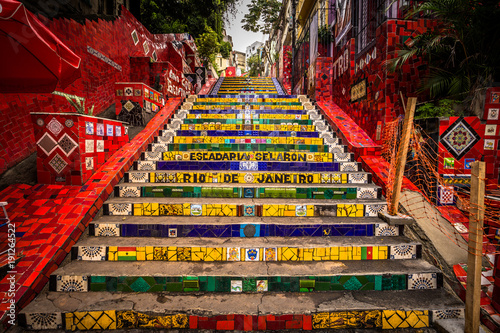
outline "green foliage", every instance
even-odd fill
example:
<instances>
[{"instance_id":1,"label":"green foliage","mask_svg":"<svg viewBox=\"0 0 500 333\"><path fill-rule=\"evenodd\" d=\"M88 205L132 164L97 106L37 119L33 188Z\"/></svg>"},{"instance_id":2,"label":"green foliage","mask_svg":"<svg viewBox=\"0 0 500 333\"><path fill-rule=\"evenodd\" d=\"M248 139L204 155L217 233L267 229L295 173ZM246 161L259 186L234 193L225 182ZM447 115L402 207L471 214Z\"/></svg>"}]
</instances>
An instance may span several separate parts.
<instances>
[{"instance_id":1,"label":"green foliage","mask_svg":"<svg viewBox=\"0 0 500 333\"><path fill-rule=\"evenodd\" d=\"M248 6L249 12L245 14L244 19L240 22L243 23L242 28L247 31L257 32L261 32L265 34L269 34L269 32L277 28L279 14L281 10L282 5L281 0L253 0Z\"/></svg>"},{"instance_id":2,"label":"green foliage","mask_svg":"<svg viewBox=\"0 0 500 333\"><path fill-rule=\"evenodd\" d=\"M207 27L207 32L203 33L195 40L200 58L205 66L207 66L209 62L215 65L215 57L219 51L220 43L219 45L217 34L209 27Z\"/></svg>"},{"instance_id":3,"label":"green foliage","mask_svg":"<svg viewBox=\"0 0 500 333\"><path fill-rule=\"evenodd\" d=\"M448 117L457 116L457 115L453 107L458 103L454 100L445 99L441 99L437 104L429 102L417 108L415 118L418 119L424 118L443 117Z\"/></svg>"},{"instance_id":4,"label":"green foliage","mask_svg":"<svg viewBox=\"0 0 500 333\"><path fill-rule=\"evenodd\" d=\"M429 65L429 76L423 83L421 90L429 92L431 98L442 98L447 97L471 101L477 98L476 94L482 88L500 79L499 65L500 61L500 8L498 1L486 0L482 1L472 0L427 0L412 10L409 15L437 19L439 23L437 27L413 38L398 50L394 59L387 61L389 71L396 71L413 58L423 58Z\"/></svg>"},{"instance_id":5,"label":"green foliage","mask_svg":"<svg viewBox=\"0 0 500 333\"><path fill-rule=\"evenodd\" d=\"M225 42L223 41L220 45L220 49L219 51L223 59L229 59L231 54L232 48L231 44L229 42Z\"/></svg>"},{"instance_id":6,"label":"green foliage","mask_svg":"<svg viewBox=\"0 0 500 333\"><path fill-rule=\"evenodd\" d=\"M320 42L327 43L331 43L332 41L332 33L328 25L326 25L326 24L319 28L318 33L318 38Z\"/></svg>"},{"instance_id":7,"label":"green foliage","mask_svg":"<svg viewBox=\"0 0 500 333\"><path fill-rule=\"evenodd\" d=\"M248 59L247 60L247 64L249 68L249 76L254 77L255 77L262 73L264 69L263 64L259 55L258 54L254 54Z\"/></svg>"},{"instance_id":8,"label":"green foliage","mask_svg":"<svg viewBox=\"0 0 500 333\"><path fill-rule=\"evenodd\" d=\"M223 19L226 14L235 12L236 6L240 0L141 0L141 21L151 33L157 34L164 33L189 33L195 38L206 32L206 27L209 27L218 34L218 38L222 38Z\"/></svg>"}]
</instances>

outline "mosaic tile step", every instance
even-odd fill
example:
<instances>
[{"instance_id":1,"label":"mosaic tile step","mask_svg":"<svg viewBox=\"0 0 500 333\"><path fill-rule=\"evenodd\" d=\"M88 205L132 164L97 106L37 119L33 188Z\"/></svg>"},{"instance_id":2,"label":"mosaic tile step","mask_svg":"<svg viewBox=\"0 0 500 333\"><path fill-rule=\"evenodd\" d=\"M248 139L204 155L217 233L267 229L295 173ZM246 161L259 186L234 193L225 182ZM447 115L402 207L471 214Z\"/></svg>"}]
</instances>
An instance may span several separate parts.
<instances>
[{"instance_id":1,"label":"mosaic tile step","mask_svg":"<svg viewBox=\"0 0 500 333\"><path fill-rule=\"evenodd\" d=\"M341 290L382 290L437 289L443 287L443 277L441 272L431 265L421 260L406 260L394 261L388 260L378 262L372 261L312 262L307 265L294 263L262 262L255 263L241 262L228 263L224 262L197 263L191 262L161 262L153 261L145 262L140 265L132 265L127 262L101 262L73 261L50 274L49 291L70 292L106 291L113 292L258 292L315 292Z\"/></svg>"},{"instance_id":2,"label":"mosaic tile step","mask_svg":"<svg viewBox=\"0 0 500 333\"><path fill-rule=\"evenodd\" d=\"M404 225L388 225L377 218L364 218L354 219L343 217L331 218L323 217L298 220L284 219L272 217L264 217L260 218L251 216L215 218L209 217L201 217L195 220L188 216L168 216L159 220L153 217L133 216L123 218L122 216L104 216L89 225L89 235L101 237L222 237L329 237L352 236L378 236L389 237L403 235Z\"/></svg>"},{"instance_id":3,"label":"mosaic tile step","mask_svg":"<svg viewBox=\"0 0 500 333\"><path fill-rule=\"evenodd\" d=\"M372 174L363 171L359 172L336 172L316 173L312 172L306 173L282 172L265 172L245 171L223 172L216 172L178 171L164 172L160 171L148 172L150 162L144 165L138 162L134 168L143 170L131 171L124 174L124 183L194 183L241 184L372 184Z\"/></svg>"},{"instance_id":4,"label":"mosaic tile step","mask_svg":"<svg viewBox=\"0 0 500 333\"><path fill-rule=\"evenodd\" d=\"M287 113L283 112L269 113L261 113L241 112L241 110L231 110L235 112L224 112L221 110L205 110L207 112L203 112L204 110L194 110L197 112L193 112L191 109L191 113L187 114L184 118L191 119L275 119L296 120L300 120L319 119L320 117L316 118L310 117L309 113L293 113L289 112ZM299 110L295 110L295 112L299 112Z\"/></svg>"},{"instance_id":5,"label":"mosaic tile step","mask_svg":"<svg viewBox=\"0 0 500 333\"><path fill-rule=\"evenodd\" d=\"M194 101L196 102L190 103L194 106L201 105L205 105L209 106L214 105L229 105L233 106L233 105L246 107L263 106L300 106L304 105L300 101L291 99L284 99L271 101L270 99L263 99L255 101L249 102L242 98L234 100L219 98L218 100L214 98L210 100L206 99L201 99L201 98Z\"/></svg>"},{"instance_id":6,"label":"mosaic tile step","mask_svg":"<svg viewBox=\"0 0 500 333\"><path fill-rule=\"evenodd\" d=\"M316 131L315 125L298 125L266 124L182 124L179 130L200 131L206 130L211 131L215 130L230 131L236 130L253 131L304 131L302 132L311 131L309 132Z\"/></svg>"},{"instance_id":7,"label":"mosaic tile step","mask_svg":"<svg viewBox=\"0 0 500 333\"><path fill-rule=\"evenodd\" d=\"M290 297L290 293L231 293L200 296L187 294L171 296L171 301L166 302L164 298L155 293L142 293L139 301L135 293L100 292L88 293L64 293L44 292L20 313L19 322L21 326L33 329L53 329L79 330L102 329L112 330L119 329L147 329L145 328L257 331L276 331L288 329L313 330L338 329L348 329L354 327L358 329L420 329L432 326L434 320L442 318L463 318L464 307L459 299L443 290L383 291L335 291L319 293L303 293L298 297ZM363 310L352 309L352 299L363 305ZM96 296L100 300L96 305ZM287 303L286 310L282 305Z\"/></svg>"},{"instance_id":8,"label":"mosaic tile step","mask_svg":"<svg viewBox=\"0 0 500 333\"><path fill-rule=\"evenodd\" d=\"M250 104L245 105L241 103L232 103L222 104L222 103L215 105L208 105L204 103L200 105L192 105L192 110L253 110L268 110L271 114L275 109L279 113L286 113L286 111L304 111L303 105L248 105Z\"/></svg>"},{"instance_id":9,"label":"mosaic tile step","mask_svg":"<svg viewBox=\"0 0 500 333\"><path fill-rule=\"evenodd\" d=\"M319 152L344 153L348 152L346 146L340 146L330 147L326 145L293 145L281 144L277 145L271 144L244 143L232 144L168 144L156 142L148 145L148 151L141 155L141 160L150 159L155 160L156 156L147 152L150 152L156 154L167 151L201 151L206 150L214 152L260 151L273 152L292 152L296 151L301 152Z\"/></svg>"},{"instance_id":10,"label":"mosaic tile step","mask_svg":"<svg viewBox=\"0 0 500 333\"><path fill-rule=\"evenodd\" d=\"M350 153L344 153L296 152L271 152L263 151L241 152L226 152L198 151L193 152L173 151L167 151L162 153L162 161L229 161L233 162L240 161L247 161L264 162L268 161L275 162L354 162L354 155Z\"/></svg>"},{"instance_id":11,"label":"mosaic tile step","mask_svg":"<svg viewBox=\"0 0 500 333\"><path fill-rule=\"evenodd\" d=\"M244 97L233 98L220 96L218 97L200 97L188 99L185 101L190 102L235 102L254 103L269 102L273 103L278 102L283 102L287 103L292 102L297 103L297 102L301 103L300 99L296 97L290 97L286 98L282 97L276 98L266 98L254 97L256 98Z\"/></svg>"},{"instance_id":12,"label":"mosaic tile step","mask_svg":"<svg viewBox=\"0 0 500 333\"><path fill-rule=\"evenodd\" d=\"M138 200L134 198L114 198L107 201L103 206L103 215L165 216L221 216L228 217L241 216L298 217L326 216L335 217L377 217L379 213L387 212L387 202L380 200L367 199L362 202L355 200L334 200L313 202L300 199L280 198L256 198L252 199L242 198L179 198L175 197L167 198L159 198L151 197Z\"/></svg>"},{"instance_id":13,"label":"mosaic tile step","mask_svg":"<svg viewBox=\"0 0 500 333\"><path fill-rule=\"evenodd\" d=\"M154 139L156 143L172 144L170 143L179 144L264 144L273 145L277 144L296 145L327 145L330 147L334 146L336 147L342 145L342 141L340 139L329 136L324 138L307 138L285 137L237 137L239 136L231 137L211 137L207 136L201 137L190 137L176 136L174 131L165 131L161 130L159 136Z\"/></svg>"},{"instance_id":14,"label":"mosaic tile step","mask_svg":"<svg viewBox=\"0 0 500 333\"><path fill-rule=\"evenodd\" d=\"M161 171L184 170L195 171L253 171L296 172L304 173L319 172L356 172L363 171L361 163L357 162L293 162L271 161L187 161L134 161L133 170L144 171L152 171L156 170ZM222 153L216 153L223 155Z\"/></svg>"},{"instance_id":15,"label":"mosaic tile step","mask_svg":"<svg viewBox=\"0 0 500 333\"><path fill-rule=\"evenodd\" d=\"M206 131L194 130L177 130L176 133L177 136L189 136L193 137L204 136L240 137L285 137L308 138L319 138L319 133L314 131L307 132L295 131L273 131L265 130L267 131L255 130L250 131L238 130L210 130Z\"/></svg>"},{"instance_id":16,"label":"mosaic tile step","mask_svg":"<svg viewBox=\"0 0 500 333\"><path fill-rule=\"evenodd\" d=\"M331 238L309 237L268 237L264 239L255 237L215 238L195 238L179 237L175 238L115 237L91 237L79 241L71 250L71 259L87 261L211 261L246 261L250 262L267 261L302 261L307 262L316 261L361 260L386 260L417 259L421 257L421 245L414 242L403 236L381 237L335 237Z\"/></svg>"},{"instance_id":17,"label":"mosaic tile step","mask_svg":"<svg viewBox=\"0 0 500 333\"><path fill-rule=\"evenodd\" d=\"M219 125L228 124L251 125L278 124L279 125L313 125L314 120L311 119L307 120L296 120L290 121L282 119L220 119L216 119L218 120L208 118L196 119L187 118L183 120L183 124L208 124ZM165 125L165 129L167 129L169 125Z\"/></svg>"},{"instance_id":18,"label":"mosaic tile step","mask_svg":"<svg viewBox=\"0 0 500 333\"><path fill-rule=\"evenodd\" d=\"M380 199L382 191L378 186L361 184L347 187L341 184L326 184L320 187L312 187L308 185L297 184L293 186L282 187L280 184L271 184L265 187L253 187L248 185L236 187L228 184L221 184L215 188L212 184L201 184L198 186L187 185L181 186L156 186L150 183L137 183L133 186L129 183L123 183L116 186L114 192L116 197L181 197L246 198L280 198L303 199Z\"/></svg>"},{"instance_id":19,"label":"mosaic tile step","mask_svg":"<svg viewBox=\"0 0 500 333\"><path fill-rule=\"evenodd\" d=\"M200 94L196 96L198 97L196 98L239 98L246 99L263 98L267 99L270 98L274 98L293 99L297 98L300 100L306 95L291 95L269 94L258 94L244 95L242 96L238 94L222 94L217 96L206 94ZM192 95L195 96L197 95Z\"/></svg>"}]
</instances>

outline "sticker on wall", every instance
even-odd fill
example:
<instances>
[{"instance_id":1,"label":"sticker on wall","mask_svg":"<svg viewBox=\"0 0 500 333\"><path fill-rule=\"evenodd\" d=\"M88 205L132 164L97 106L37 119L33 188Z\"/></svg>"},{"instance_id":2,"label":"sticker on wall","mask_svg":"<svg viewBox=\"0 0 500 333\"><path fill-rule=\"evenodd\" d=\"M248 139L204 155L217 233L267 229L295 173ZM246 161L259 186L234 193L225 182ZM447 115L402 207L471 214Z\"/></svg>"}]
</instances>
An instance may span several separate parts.
<instances>
[{"instance_id":1,"label":"sticker on wall","mask_svg":"<svg viewBox=\"0 0 500 333\"><path fill-rule=\"evenodd\" d=\"M490 124L485 126L485 136L495 136L497 131L497 125L492 125Z\"/></svg>"},{"instance_id":2,"label":"sticker on wall","mask_svg":"<svg viewBox=\"0 0 500 333\"><path fill-rule=\"evenodd\" d=\"M471 162L472 164L475 160L475 158L467 158L465 159L464 160L464 168L467 169L471 169Z\"/></svg>"},{"instance_id":3,"label":"sticker on wall","mask_svg":"<svg viewBox=\"0 0 500 333\"><path fill-rule=\"evenodd\" d=\"M149 46L146 40L143 44L144 53L147 55L149 52Z\"/></svg>"},{"instance_id":4,"label":"sticker on wall","mask_svg":"<svg viewBox=\"0 0 500 333\"><path fill-rule=\"evenodd\" d=\"M485 139L484 142L484 150L494 150L495 148L495 140L491 139Z\"/></svg>"},{"instance_id":5,"label":"sticker on wall","mask_svg":"<svg viewBox=\"0 0 500 333\"><path fill-rule=\"evenodd\" d=\"M499 118L499 109L497 108L490 108L488 111L487 121L488 120L498 120Z\"/></svg>"},{"instance_id":6,"label":"sticker on wall","mask_svg":"<svg viewBox=\"0 0 500 333\"><path fill-rule=\"evenodd\" d=\"M443 165L445 170L446 169L454 169L454 162L455 162L454 158L444 158Z\"/></svg>"},{"instance_id":7,"label":"sticker on wall","mask_svg":"<svg viewBox=\"0 0 500 333\"><path fill-rule=\"evenodd\" d=\"M134 44L134 45L138 45L137 44L139 41L138 35L136 30L134 30L134 32L133 30L131 34Z\"/></svg>"},{"instance_id":8,"label":"sticker on wall","mask_svg":"<svg viewBox=\"0 0 500 333\"><path fill-rule=\"evenodd\" d=\"M104 136L104 124L100 123L97 123L96 126L96 134L99 136Z\"/></svg>"}]
</instances>

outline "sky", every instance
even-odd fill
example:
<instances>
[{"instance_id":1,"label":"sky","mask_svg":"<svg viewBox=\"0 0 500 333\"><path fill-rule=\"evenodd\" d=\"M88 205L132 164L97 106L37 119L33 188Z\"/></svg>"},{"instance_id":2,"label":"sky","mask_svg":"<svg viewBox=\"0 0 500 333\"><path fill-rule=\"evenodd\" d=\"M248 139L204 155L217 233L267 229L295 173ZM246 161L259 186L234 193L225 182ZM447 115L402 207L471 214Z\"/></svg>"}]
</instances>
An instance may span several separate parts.
<instances>
[{"instance_id":1,"label":"sky","mask_svg":"<svg viewBox=\"0 0 500 333\"><path fill-rule=\"evenodd\" d=\"M226 22L226 30L228 35L232 36L233 44L233 50L238 51L245 53L246 51L246 47L257 41L263 42L267 39L267 35L260 33L255 33L246 31L241 27L242 25L241 21L245 15L248 11L247 5L251 3L251 0L241 0L237 7L238 11L234 19L231 17L229 22Z\"/></svg>"}]
</instances>

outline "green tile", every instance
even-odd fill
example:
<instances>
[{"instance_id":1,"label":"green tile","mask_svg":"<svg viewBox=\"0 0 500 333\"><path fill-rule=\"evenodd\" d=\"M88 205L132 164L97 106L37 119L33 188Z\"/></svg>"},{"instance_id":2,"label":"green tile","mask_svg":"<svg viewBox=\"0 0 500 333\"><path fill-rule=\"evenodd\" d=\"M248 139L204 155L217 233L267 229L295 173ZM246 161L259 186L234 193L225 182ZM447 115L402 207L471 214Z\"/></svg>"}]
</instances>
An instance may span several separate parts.
<instances>
[{"instance_id":1,"label":"green tile","mask_svg":"<svg viewBox=\"0 0 500 333\"><path fill-rule=\"evenodd\" d=\"M317 291L326 291L330 290L331 284L332 283L326 282L322 282L316 281L314 290L315 289Z\"/></svg>"},{"instance_id":2,"label":"green tile","mask_svg":"<svg viewBox=\"0 0 500 333\"><path fill-rule=\"evenodd\" d=\"M167 282L166 285L166 291L175 292L179 292L183 291L183 286L182 282Z\"/></svg>"}]
</instances>

